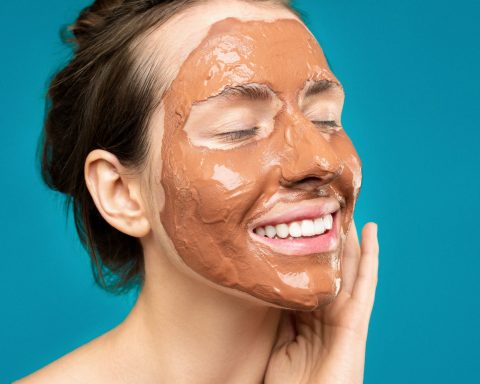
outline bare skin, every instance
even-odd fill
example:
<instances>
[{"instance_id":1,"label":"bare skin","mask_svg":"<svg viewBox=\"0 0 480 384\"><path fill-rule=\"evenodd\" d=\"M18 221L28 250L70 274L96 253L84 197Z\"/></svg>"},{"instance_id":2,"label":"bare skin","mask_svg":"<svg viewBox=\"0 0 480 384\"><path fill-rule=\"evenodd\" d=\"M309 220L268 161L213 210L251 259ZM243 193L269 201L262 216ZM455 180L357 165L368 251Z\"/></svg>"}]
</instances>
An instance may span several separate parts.
<instances>
[{"instance_id":1,"label":"bare skin","mask_svg":"<svg viewBox=\"0 0 480 384\"><path fill-rule=\"evenodd\" d=\"M145 175L134 176L111 154L102 150L95 150L88 156L85 166L85 175L88 188L102 216L114 227L141 240L144 251L146 276L144 286L134 307L128 316L119 326L16 383L193 383L363 383L365 351L370 315L372 310L378 273L378 243L376 233L376 224L370 223L363 228L361 247L353 224L345 245L342 288L335 301L316 312L300 312L288 311L209 284L179 268L172 255L174 251L156 214L156 207L162 206L161 197L155 196L153 207L145 196ZM232 0L227 6L219 6L227 2L203 5L199 11L192 10L167 31L173 36L182 36L182 27L194 37L182 46L183 51L171 55L173 65L180 63L197 44L213 22L232 16L248 19L297 18L286 10L268 7L256 7ZM162 140L159 136L151 140Z\"/></svg>"},{"instance_id":2,"label":"bare skin","mask_svg":"<svg viewBox=\"0 0 480 384\"><path fill-rule=\"evenodd\" d=\"M280 310L250 307L250 311L244 306L234 311L235 303L230 298L222 303L224 307L214 303L215 295L203 298L211 303L197 303L198 309L187 299L177 302L165 294L143 291L138 302L126 321L113 330L74 351L41 370L16 383L127 383L190 382L203 383L214 382L237 383L362 383L368 326L376 288L378 265L378 245L375 224L369 223L363 228L361 250L354 229L350 233L345 258L345 283L336 300L322 311L295 313L296 327L286 320L279 323ZM159 305L148 307L148 300L153 300L157 294L165 305L160 311ZM152 321L159 321L153 327L147 325ZM227 315L234 316L226 320Z\"/></svg>"}]
</instances>

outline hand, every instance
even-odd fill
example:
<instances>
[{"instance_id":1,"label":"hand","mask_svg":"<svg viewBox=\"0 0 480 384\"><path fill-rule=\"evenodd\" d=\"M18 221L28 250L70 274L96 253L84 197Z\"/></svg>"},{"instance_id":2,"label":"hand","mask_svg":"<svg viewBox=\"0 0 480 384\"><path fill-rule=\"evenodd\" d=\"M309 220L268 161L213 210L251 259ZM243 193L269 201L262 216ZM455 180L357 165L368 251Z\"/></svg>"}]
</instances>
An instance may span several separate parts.
<instances>
[{"instance_id":1,"label":"hand","mask_svg":"<svg viewBox=\"0 0 480 384\"><path fill-rule=\"evenodd\" d=\"M317 311L310 312L290 311L283 312L276 341L267 367L264 383L269 384L284 383L291 384L354 384L363 383L365 355L368 326L374 301L378 271L378 253L377 224L367 223L362 230L362 244L360 248L354 222L347 237L343 257L343 277L342 288L334 301Z\"/></svg>"}]
</instances>

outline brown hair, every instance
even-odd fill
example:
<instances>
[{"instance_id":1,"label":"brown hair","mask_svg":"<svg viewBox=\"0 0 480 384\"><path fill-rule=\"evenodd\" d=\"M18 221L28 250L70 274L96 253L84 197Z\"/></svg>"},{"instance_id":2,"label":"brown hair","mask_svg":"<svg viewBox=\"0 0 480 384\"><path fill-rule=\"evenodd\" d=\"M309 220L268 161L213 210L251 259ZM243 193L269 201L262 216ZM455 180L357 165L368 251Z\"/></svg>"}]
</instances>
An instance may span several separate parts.
<instances>
[{"instance_id":1,"label":"brown hair","mask_svg":"<svg viewBox=\"0 0 480 384\"><path fill-rule=\"evenodd\" d=\"M84 165L87 155L96 148L104 149L114 154L123 165L136 168L144 164L148 151L147 129L149 117L156 106L154 94L158 91L158 80L148 66L152 64L136 60L136 44L147 31L164 23L173 16L206 0L98 0L81 12L76 22L68 28L69 38L74 44L74 54L69 63L54 76L49 87L47 102L47 114L41 142L41 170L43 179L50 188L65 193L67 212L72 205L76 228L82 243L91 256L91 265L96 283L109 292L120 294L143 282L144 269L142 248L139 239L127 235L110 226L99 213L88 191L84 178ZM255 0L286 6L294 12L286 0Z\"/></svg>"}]
</instances>

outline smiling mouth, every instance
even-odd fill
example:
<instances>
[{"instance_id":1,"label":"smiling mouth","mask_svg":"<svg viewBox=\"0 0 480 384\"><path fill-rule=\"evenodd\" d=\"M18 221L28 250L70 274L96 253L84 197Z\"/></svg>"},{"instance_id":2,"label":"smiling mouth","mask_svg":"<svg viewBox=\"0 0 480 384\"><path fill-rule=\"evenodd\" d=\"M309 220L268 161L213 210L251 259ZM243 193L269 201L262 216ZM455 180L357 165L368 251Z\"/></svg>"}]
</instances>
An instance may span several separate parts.
<instances>
[{"instance_id":1,"label":"smiling mouth","mask_svg":"<svg viewBox=\"0 0 480 384\"><path fill-rule=\"evenodd\" d=\"M335 251L338 247L338 240L339 222L341 215L340 208L337 211L314 218L257 227L251 232L251 237L255 240L270 247L273 251L289 255L302 255L318 253L323 253Z\"/></svg>"},{"instance_id":2,"label":"smiling mouth","mask_svg":"<svg viewBox=\"0 0 480 384\"><path fill-rule=\"evenodd\" d=\"M274 225L261 226L254 229L255 233L260 236L265 236L269 238L279 238L283 239L287 238L292 239L304 237L312 237L323 234L332 229L333 225L333 217L331 213L329 213L317 218L297 221L293 221L289 223L281 223Z\"/></svg>"}]
</instances>

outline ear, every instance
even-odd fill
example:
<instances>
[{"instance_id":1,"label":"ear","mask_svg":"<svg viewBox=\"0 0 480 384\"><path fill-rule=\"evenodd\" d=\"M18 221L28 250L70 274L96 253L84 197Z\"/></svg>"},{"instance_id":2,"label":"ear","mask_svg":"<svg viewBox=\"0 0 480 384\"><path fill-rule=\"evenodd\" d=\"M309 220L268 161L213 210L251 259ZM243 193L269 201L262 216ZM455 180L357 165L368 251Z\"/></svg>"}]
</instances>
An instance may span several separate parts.
<instances>
[{"instance_id":1,"label":"ear","mask_svg":"<svg viewBox=\"0 0 480 384\"><path fill-rule=\"evenodd\" d=\"M151 229L140 193L140 178L128 174L128 169L121 165L116 156L105 150L96 149L89 153L86 160L84 169L86 184L96 206L103 218L112 226L118 230L128 235L140 238L146 236Z\"/></svg>"}]
</instances>

